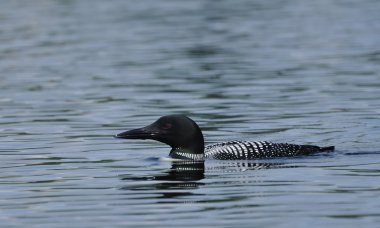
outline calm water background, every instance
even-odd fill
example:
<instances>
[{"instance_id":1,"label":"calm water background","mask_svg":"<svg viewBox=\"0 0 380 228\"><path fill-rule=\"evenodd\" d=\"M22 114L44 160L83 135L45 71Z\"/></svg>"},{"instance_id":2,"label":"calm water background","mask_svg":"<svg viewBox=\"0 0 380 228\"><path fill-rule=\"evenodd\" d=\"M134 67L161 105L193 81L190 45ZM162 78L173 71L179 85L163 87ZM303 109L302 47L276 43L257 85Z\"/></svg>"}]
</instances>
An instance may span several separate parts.
<instances>
[{"instance_id":1,"label":"calm water background","mask_svg":"<svg viewBox=\"0 0 380 228\"><path fill-rule=\"evenodd\" d=\"M352 1L324 0L313 2L296 0L252 1L248 0L192 1L157 0L121 1L0 1L0 166L0 227L195 227L266 227L270 226L291 227L378 227L380 220L380 4L377 0ZM236 162L205 161L204 171L199 163L193 171L186 171L187 165L157 161L168 154L170 148L157 142L116 140L111 136L121 131L146 125L162 115L176 113L187 114L200 124L208 143L236 139L335 145L338 149L335 153L298 158Z\"/></svg>"}]
</instances>

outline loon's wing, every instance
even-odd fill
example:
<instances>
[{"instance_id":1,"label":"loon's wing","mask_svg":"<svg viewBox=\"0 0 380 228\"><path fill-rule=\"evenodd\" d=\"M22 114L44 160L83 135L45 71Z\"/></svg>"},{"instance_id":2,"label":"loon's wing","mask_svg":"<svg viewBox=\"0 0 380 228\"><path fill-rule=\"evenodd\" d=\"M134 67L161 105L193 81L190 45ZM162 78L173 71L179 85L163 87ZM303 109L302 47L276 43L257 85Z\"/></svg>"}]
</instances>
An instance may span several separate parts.
<instances>
[{"instance_id":1,"label":"loon's wing","mask_svg":"<svg viewBox=\"0 0 380 228\"><path fill-rule=\"evenodd\" d=\"M205 147L205 157L223 160L255 159L260 158L283 157L289 157L301 155L305 155L314 153L318 152L334 150L334 147L321 147L310 145L300 145L284 143L274 143L266 141L257 141L253 142L245 141L231 141L209 145Z\"/></svg>"}]
</instances>

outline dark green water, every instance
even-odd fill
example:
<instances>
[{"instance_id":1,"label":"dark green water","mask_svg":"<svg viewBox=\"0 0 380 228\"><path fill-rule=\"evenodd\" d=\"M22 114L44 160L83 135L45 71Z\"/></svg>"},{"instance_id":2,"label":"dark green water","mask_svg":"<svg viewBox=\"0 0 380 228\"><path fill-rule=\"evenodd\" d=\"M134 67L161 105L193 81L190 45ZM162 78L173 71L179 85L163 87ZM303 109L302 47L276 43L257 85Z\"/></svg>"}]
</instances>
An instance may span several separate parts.
<instances>
[{"instance_id":1,"label":"dark green water","mask_svg":"<svg viewBox=\"0 0 380 228\"><path fill-rule=\"evenodd\" d=\"M324 0L315 2L291 0L259 1L240 0L200 1L149 0L131 1L22 1L1 1L0 14L0 227L300 227L378 227L380 215L380 5L377 0L352 1ZM210 161L191 167L158 160L168 154L170 148L157 142L113 139L113 135L121 131L147 125L162 115L179 113L188 115L200 124L208 143L230 140L270 140L276 142L305 143L336 146L337 152L299 158L250 161Z\"/></svg>"}]
</instances>

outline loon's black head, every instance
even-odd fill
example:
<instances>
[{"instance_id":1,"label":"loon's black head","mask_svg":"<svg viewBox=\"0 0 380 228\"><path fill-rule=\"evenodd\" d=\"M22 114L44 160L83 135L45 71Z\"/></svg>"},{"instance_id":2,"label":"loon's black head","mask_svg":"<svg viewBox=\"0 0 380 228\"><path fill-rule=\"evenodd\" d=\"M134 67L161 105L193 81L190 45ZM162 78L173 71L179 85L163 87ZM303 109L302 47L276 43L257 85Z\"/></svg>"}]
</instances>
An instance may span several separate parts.
<instances>
[{"instance_id":1,"label":"loon's black head","mask_svg":"<svg viewBox=\"0 0 380 228\"><path fill-rule=\"evenodd\" d=\"M204 141L202 133L198 125L194 121L187 117L183 115L169 115L167 116L163 116L153 123L145 127L132 130L120 133L114 136L118 138L129 139L151 139L165 143L172 147L172 151L170 152L170 156L177 158L189 158L194 159L203 156L204 150Z\"/></svg>"}]
</instances>

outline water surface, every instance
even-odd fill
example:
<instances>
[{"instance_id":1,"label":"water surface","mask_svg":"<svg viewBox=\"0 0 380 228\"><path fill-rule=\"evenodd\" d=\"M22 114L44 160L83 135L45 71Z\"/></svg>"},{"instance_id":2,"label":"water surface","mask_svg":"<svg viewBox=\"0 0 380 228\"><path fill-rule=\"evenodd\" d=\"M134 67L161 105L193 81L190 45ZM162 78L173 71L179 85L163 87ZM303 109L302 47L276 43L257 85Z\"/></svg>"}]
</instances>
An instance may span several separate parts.
<instances>
[{"instance_id":1,"label":"water surface","mask_svg":"<svg viewBox=\"0 0 380 228\"><path fill-rule=\"evenodd\" d=\"M0 218L3 227L183 227L187 226L210 227L306 227L377 227L380 221L380 128L380 6L378 1L340 1L324 0L313 3L302 1L253 1L243 0L200 1L149 0L135 1L3 1L0 8ZM230 140L269 140L277 142L305 143L336 146L337 152L306 157L249 161L207 161L203 164L179 164L157 159L168 154L170 148L157 142L113 139L113 135L121 131L147 125L163 114L187 114L199 123L208 143Z\"/></svg>"}]
</instances>

